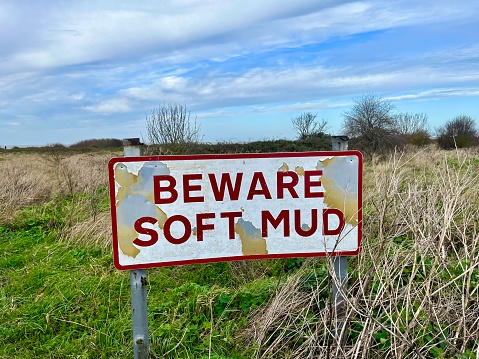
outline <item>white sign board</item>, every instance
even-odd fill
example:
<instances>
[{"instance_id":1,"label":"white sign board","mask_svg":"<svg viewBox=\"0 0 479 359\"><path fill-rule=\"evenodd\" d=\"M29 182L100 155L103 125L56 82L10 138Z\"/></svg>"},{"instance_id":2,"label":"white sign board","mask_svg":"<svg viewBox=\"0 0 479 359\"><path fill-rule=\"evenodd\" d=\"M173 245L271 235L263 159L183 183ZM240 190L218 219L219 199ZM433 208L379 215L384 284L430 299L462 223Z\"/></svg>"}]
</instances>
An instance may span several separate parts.
<instances>
[{"instance_id":1,"label":"white sign board","mask_svg":"<svg viewBox=\"0 0 479 359\"><path fill-rule=\"evenodd\" d=\"M137 157L113 158L109 163L109 170L114 262L118 269L135 269L186 264L250 259L323 256L328 255L357 255L360 251L362 220L362 155L356 151L337 152L276 153Z\"/></svg>"}]
</instances>

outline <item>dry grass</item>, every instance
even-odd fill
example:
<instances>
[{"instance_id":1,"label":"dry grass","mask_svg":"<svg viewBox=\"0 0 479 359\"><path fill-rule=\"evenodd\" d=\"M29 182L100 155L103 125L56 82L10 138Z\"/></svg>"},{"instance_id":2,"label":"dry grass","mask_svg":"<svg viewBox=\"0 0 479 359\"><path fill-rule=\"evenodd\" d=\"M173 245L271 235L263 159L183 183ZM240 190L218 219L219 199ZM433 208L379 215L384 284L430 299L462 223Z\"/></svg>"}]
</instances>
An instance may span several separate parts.
<instances>
[{"instance_id":1,"label":"dry grass","mask_svg":"<svg viewBox=\"0 0 479 359\"><path fill-rule=\"evenodd\" d=\"M479 190L478 171L479 158L476 153L463 151L447 153L429 149L424 151L397 155L386 162L374 160L365 167L363 251L358 257L350 260L350 286L345 305L345 316L349 329L347 341L341 344L334 330L335 312L331 305L329 278L333 278L332 259L308 262L300 273L290 278L265 309L259 311L252 320L246 339L258 347L257 354L258 358L446 358L471 358L479 356L479 295L478 290L479 268L479 208L477 194ZM330 276L319 277L312 291L304 291L314 268L321 264L328 269Z\"/></svg>"},{"instance_id":2,"label":"dry grass","mask_svg":"<svg viewBox=\"0 0 479 359\"><path fill-rule=\"evenodd\" d=\"M45 202L50 199L53 189L51 179L39 163L38 156L31 155L27 156L3 156L0 162L0 189L0 223L11 221L19 210L31 205Z\"/></svg>"},{"instance_id":3,"label":"dry grass","mask_svg":"<svg viewBox=\"0 0 479 359\"><path fill-rule=\"evenodd\" d=\"M107 189L108 184L107 163L113 155L96 153L76 154L64 154L59 150L40 154L26 154L16 153L3 155L0 164L0 189L0 224L13 221L20 211L31 205L44 205L48 203L58 203L68 198L68 204L62 204L62 219L61 224L54 217L48 225L59 226L60 239L66 241L73 241L81 245L98 245L105 246L110 244L110 221L106 206L108 194Z\"/></svg>"},{"instance_id":4,"label":"dry grass","mask_svg":"<svg viewBox=\"0 0 479 359\"><path fill-rule=\"evenodd\" d=\"M468 358L479 357L479 227L479 154L473 150L446 152L430 149L394 155L386 161L374 157L365 164L363 250L359 256L350 259L350 277L344 315L348 326L346 341L340 344L334 329L335 315L331 302L332 258L307 260L301 271L289 278L265 308L261 308L251 320L249 328L241 337L250 345L255 346L257 358ZM2 155L0 162L0 224L11 221L25 206L69 200L61 206L64 219L58 226L60 239L79 245L107 246L110 242L110 221L108 212L107 171L108 154L86 154L65 156L58 152L41 156L32 154ZM251 268L243 263L232 263L233 269L247 282Z\"/></svg>"}]
</instances>

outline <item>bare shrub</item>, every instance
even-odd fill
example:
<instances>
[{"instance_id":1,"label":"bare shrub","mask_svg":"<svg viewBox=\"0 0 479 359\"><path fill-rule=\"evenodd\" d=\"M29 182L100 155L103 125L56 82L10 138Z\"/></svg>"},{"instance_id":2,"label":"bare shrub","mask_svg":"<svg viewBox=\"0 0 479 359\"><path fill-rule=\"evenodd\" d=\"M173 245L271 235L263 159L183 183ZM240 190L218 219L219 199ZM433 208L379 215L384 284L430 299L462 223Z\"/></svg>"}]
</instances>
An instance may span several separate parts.
<instances>
[{"instance_id":1,"label":"bare shrub","mask_svg":"<svg viewBox=\"0 0 479 359\"><path fill-rule=\"evenodd\" d=\"M310 112L307 112L291 119L293 129L297 134L299 139L305 139L311 137L321 137L326 136L325 133L327 126L327 121L323 119L319 123L316 119L317 115Z\"/></svg>"},{"instance_id":2,"label":"bare shrub","mask_svg":"<svg viewBox=\"0 0 479 359\"><path fill-rule=\"evenodd\" d=\"M191 121L190 113L184 105L172 105L171 103L161 105L157 108L153 109L150 116L146 116L147 137L150 145L162 145L167 149L174 152L187 153L189 145L199 143L201 136L200 131L200 127L197 123L196 118Z\"/></svg>"},{"instance_id":3,"label":"bare shrub","mask_svg":"<svg viewBox=\"0 0 479 359\"><path fill-rule=\"evenodd\" d=\"M423 146L427 145L431 142L431 138L428 127L428 118L427 114L423 113L401 113L396 116L396 123L397 129L400 135L405 139L406 143L418 146Z\"/></svg>"}]
</instances>

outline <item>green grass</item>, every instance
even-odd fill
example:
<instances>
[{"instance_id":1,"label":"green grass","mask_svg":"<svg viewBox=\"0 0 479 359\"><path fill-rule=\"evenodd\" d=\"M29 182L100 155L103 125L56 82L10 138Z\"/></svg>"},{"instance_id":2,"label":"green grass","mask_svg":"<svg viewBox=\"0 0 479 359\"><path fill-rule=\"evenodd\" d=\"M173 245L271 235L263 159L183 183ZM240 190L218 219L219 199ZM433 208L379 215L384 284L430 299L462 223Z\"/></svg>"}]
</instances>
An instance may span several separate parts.
<instances>
[{"instance_id":1,"label":"green grass","mask_svg":"<svg viewBox=\"0 0 479 359\"><path fill-rule=\"evenodd\" d=\"M52 219L61 224L66 207L71 206L71 198L40 207L30 207L21 212L13 224L0 227L0 249L3 254L0 258L0 358L132 358L130 292L129 273L116 270L113 265L111 249L85 247L58 241L56 229L50 227ZM260 261L252 266L262 272L270 265L270 276L254 279L250 273L248 283L240 283L232 263L220 263L179 267L168 267L149 270L148 300L150 337L152 357L177 358L197 358L209 356L219 358L247 358L248 354L236 339L236 332L247 324L247 314L265 304L277 285L278 276L296 265L291 261Z\"/></svg>"}]
</instances>

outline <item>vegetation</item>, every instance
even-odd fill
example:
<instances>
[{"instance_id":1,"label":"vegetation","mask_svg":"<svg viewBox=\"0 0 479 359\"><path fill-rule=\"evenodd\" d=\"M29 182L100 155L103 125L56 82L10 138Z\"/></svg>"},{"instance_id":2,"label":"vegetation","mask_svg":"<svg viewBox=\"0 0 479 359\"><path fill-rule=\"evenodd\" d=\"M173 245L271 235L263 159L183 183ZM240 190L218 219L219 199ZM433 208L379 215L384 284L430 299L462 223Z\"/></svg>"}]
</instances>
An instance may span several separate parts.
<instances>
[{"instance_id":1,"label":"vegetation","mask_svg":"<svg viewBox=\"0 0 479 359\"><path fill-rule=\"evenodd\" d=\"M195 119L191 121L190 113L185 106L176 104L170 104L161 105L157 108L153 109L151 115L146 117L147 138L150 145L164 145L174 147L176 152L188 152L189 145L198 143L201 138L200 128Z\"/></svg>"},{"instance_id":2,"label":"vegetation","mask_svg":"<svg viewBox=\"0 0 479 359\"><path fill-rule=\"evenodd\" d=\"M356 100L352 108L343 113L344 120L343 125L343 129L348 136L352 139L353 146L369 154L374 153L390 153L396 149L401 148L408 144L416 146L425 146L431 143L431 137L427 122L428 118L426 114L422 113L396 113L396 108L390 101L386 100L375 94L369 93Z\"/></svg>"},{"instance_id":3,"label":"vegetation","mask_svg":"<svg viewBox=\"0 0 479 359\"><path fill-rule=\"evenodd\" d=\"M444 149L464 148L479 144L479 133L474 120L472 117L464 115L460 115L446 122L444 126L437 129L437 140L440 147Z\"/></svg>"},{"instance_id":4,"label":"vegetation","mask_svg":"<svg viewBox=\"0 0 479 359\"><path fill-rule=\"evenodd\" d=\"M110 138L104 138L102 139L93 139L83 140L73 144L69 147L74 148L116 148L124 146L122 140L118 139Z\"/></svg>"},{"instance_id":5,"label":"vegetation","mask_svg":"<svg viewBox=\"0 0 479 359\"><path fill-rule=\"evenodd\" d=\"M323 119L320 123L316 119L317 115L311 113L311 112L307 112L291 119L292 125L294 130L298 136L298 139L303 140L312 137L327 137L326 133L327 121Z\"/></svg>"},{"instance_id":6,"label":"vegetation","mask_svg":"<svg viewBox=\"0 0 479 359\"><path fill-rule=\"evenodd\" d=\"M431 138L428 127L428 116L423 113L401 113L396 116L396 125L398 132L404 139L405 143L417 146L426 146L431 142Z\"/></svg>"},{"instance_id":7,"label":"vegetation","mask_svg":"<svg viewBox=\"0 0 479 359\"><path fill-rule=\"evenodd\" d=\"M343 125L343 129L347 135L354 140L354 146L362 151L375 152L380 152L393 149L402 144L401 138L397 126L394 105L389 101L383 99L379 96L372 93L369 93L356 100L351 109L343 113L344 120Z\"/></svg>"},{"instance_id":8,"label":"vegetation","mask_svg":"<svg viewBox=\"0 0 479 359\"><path fill-rule=\"evenodd\" d=\"M212 154L219 153L255 153L278 152L295 152L331 150L331 140L329 136L322 137L310 137L300 140L291 141L282 139L276 140L267 140L242 143L222 142L213 144L211 143L204 143L188 144L187 150L183 149L178 150L177 145L167 145L159 147L154 145L145 146L144 153L148 155L165 154L180 154L185 152L194 153Z\"/></svg>"},{"instance_id":9,"label":"vegetation","mask_svg":"<svg viewBox=\"0 0 479 359\"><path fill-rule=\"evenodd\" d=\"M423 149L412 148L384 159L372 156L364 168L364 218L362 254L350 259L350 280L345 311L348 327L345 343L338 343L334 335L334 312L331 306L332 263L330 258L250 261L149 269L149 326L152 358L390 358L477 358L479 351L479 198L479 153L475 149L442 151L430 146ZM3 254L0 258L0 358L132 358L129 274L113 268L110 244L110 226L106 168L109 157L120 155L120 150L94 152L36 153L1 151L0 156L0 247ZM252 144L217 144L217 152L229 151L306 150L318 147L318 142L298 141L262 141ZM214 145L194 148L214 152Z\"/></svg>"}]
</instances>

